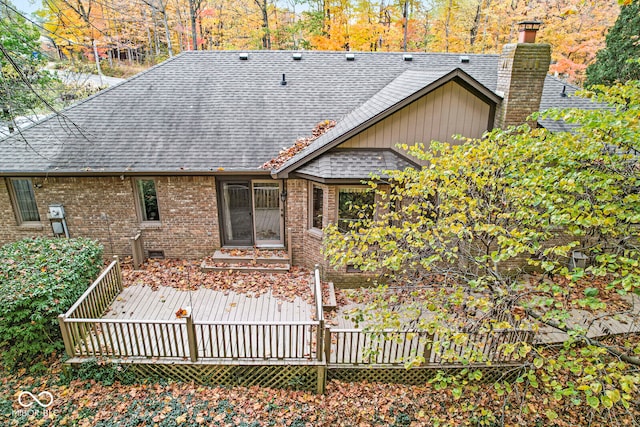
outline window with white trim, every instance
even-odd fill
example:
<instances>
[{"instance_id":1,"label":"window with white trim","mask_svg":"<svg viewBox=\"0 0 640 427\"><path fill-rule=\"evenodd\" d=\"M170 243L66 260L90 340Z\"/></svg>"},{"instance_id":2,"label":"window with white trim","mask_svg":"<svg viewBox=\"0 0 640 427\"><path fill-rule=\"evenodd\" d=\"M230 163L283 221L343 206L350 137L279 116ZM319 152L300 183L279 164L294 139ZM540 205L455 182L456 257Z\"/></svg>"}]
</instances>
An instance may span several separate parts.
<instances>
[{"instance_id":1,"label":"window with white trim","mask_svg":"<svg viewBox=\"0 0 640 427\"><path fill-rule=\"evenodd\" d=\"M338 230L345 232L351 229L350 224L367 219L373 219L375 196L375 191L368 187L344 187L339 189L338 200Z\"/></svg>"}]
</instances>

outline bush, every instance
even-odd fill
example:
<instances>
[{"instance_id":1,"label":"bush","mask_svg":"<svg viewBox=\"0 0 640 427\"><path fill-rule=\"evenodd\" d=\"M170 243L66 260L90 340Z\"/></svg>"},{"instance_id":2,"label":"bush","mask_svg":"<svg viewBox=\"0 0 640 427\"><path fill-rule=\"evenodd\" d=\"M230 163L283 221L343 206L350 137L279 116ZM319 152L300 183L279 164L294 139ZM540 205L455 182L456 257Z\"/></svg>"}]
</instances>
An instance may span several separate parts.
<instances>
[{"instance_id":1,"label":"bush","mask_svg":"<svg viewBox=\"0 0 640 427\"><path fill-rule=\"evenodd\" d=\"M85 238L68 239L36 238L23 240L0 247L0 302L0 349L2 353L2 361L7 369L30 365L32 371L40 367L42 359L64 348L58 323L57 316L67 311L85 290L100 271L103 264L101 245Z\"/></svg>"}]
</instances>

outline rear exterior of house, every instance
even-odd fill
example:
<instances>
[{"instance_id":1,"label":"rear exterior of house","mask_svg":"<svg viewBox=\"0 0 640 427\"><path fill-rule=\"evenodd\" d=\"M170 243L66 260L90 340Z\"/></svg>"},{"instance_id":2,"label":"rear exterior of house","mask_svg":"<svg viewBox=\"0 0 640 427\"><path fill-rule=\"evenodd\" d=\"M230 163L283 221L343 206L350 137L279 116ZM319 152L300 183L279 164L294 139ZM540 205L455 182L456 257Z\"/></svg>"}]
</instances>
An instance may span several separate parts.
<instances>
[{"instance_id":1,"label":"rear exterior of house","mask_svg":"<svg viewBox=\"0 0 640 427\"><path fill-rule=\"evenodd\" d=\"M102 242L106 255L131 255L131 238L140 231L146 255L176 258L198 258L210 255L218 248L284 248L291 242L292 263L308 267L321 263L327 277L345 285L364 280L361 273L331 270L321 255L322 229L332 222L344 227L356 214L347 206L373 201L362 180L379 171L421 166L396 146L434 140L453 141L452 134L478 138L492 127L518 124L539 107L570 106L568 99L560 95L565 85L546 74L549 63L549 45L522 43L506 46L502 56L490 55L306 52L296 56L289 52L187 52L66 110L63 116L49 118L1 142L6 153L0 161L0 213L5 220L0 227L0 244L35 235L86 236ZM334 119L337 124L300 152L284 157L278 166L266 169L261 166L301 137L308 137L317 123Z\"/></svg>"}]
</instances>

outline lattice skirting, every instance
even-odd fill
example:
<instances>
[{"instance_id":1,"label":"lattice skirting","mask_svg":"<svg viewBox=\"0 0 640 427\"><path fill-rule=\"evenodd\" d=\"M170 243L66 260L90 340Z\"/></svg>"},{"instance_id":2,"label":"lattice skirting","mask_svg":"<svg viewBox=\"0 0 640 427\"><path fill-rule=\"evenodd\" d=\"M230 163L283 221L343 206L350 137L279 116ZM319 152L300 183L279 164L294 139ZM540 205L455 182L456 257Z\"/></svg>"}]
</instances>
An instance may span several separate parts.
<instances>
[{"instance_id":1,"label":"lattice skirting","mask_svg":"<svg viewBox=\"0 0 640 427\"><path fill-rule=\"evenodd\" d=\"M142 378L151 377L159 377L172 380L190 382L206 385L225 386L256 386L315 391L317 387L319 370L317 366L275 365L269 365L265 366L255 365L246 366L242 365L196 365L182 364L178 365L158 364L131 364L126 368Z\"/></svg>"},{"instance_id":2,"label":"lattice skirting","mask_svg":"<svg viewBox=\"0 0 640 427\"><path fill-rule=\"evenodd\" d=\"M395 384L418 385L425 384L437 375L438 371L445 371L448 375L460 373L464 368L458 367L441 366L437 367L425 367L406 369L402 367L391 368L391 367L380 368L372 367L329 367L327 370L327 381L336 380L347 382L395 383ZM521 372L521 365L503 366L482 366L469 368L472 370L479 370L483 373L481 381L489 383L500 381L514 382Z\"/></svg>"}]
</instances>

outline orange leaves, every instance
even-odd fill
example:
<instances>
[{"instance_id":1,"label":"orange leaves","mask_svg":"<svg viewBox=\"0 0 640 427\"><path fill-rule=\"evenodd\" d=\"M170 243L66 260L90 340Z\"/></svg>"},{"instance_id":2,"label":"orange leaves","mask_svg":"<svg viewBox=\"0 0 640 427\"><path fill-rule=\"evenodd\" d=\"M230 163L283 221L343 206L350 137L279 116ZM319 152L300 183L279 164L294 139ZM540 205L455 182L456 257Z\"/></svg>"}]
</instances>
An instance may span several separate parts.
<instances>
[{"instance_id":1,"label":"orange leaves","mask_svg":"<svg viewBox=\"0 0 640 427\"><path fill-rule=\"evenodd\" d=\"M130 264L125 264L122 269L123 281L125 286L149 286L155 291L161 286L168 286L180 290L195 290L201 287L218 291L228 292L230 291L256 297L270 291L274 297L287 301L292 302L298 297L309 303L313 303L313 297L310 286L311 272L302 268L294 266L288 273L263 273L230 271L208 272L202 272L199 261L169 259L167 260L149 260L138 270L133 270Z\"/></svg>"},{"instance_id":2,"label":"orange leaves","mask_svg":"<svg viewBox=\"0 0 640 427\"><path fill-rule=\"evenodd\" d=\"M304 149L315 140L335 126L336 122L332 120L326 120L317 124L312 131L312 137L299 137L293 145L280 151L279 155L275 158L264 163L261 167L263 169L277 169L298 153Z\"/></svg>"},{"instance_id":3,"label":"orange leaves","mask_svg":"<svg viewBox=\"0 0 640 427\"><path fill-rule=\"evenodd\" d=\"M183 318L188 316L188 312L187 310L183 308L179 308L176 312L175 314L177 318Z\"/></svg>"}]
</instances>

